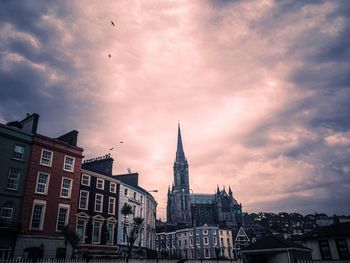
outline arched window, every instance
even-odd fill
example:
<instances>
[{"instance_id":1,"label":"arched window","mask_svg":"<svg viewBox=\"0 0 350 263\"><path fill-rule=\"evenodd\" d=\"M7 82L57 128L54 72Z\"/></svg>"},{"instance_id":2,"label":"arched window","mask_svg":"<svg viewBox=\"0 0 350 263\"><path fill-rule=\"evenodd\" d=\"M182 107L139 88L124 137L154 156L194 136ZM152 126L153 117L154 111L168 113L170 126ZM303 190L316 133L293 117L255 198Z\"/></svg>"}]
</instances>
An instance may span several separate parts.
<instances>
[{"instance_id":1,"label":"arched window","mask_svg":"<svg viewBox=\"0 0 350 263\"><path fill-rule=\"evenodd\" d=\"M14 206L12 202L6 202L1 208L0 220L2 224L3 223L7 224L11 223L13 214Z\"/></svg>"}]
</instances>

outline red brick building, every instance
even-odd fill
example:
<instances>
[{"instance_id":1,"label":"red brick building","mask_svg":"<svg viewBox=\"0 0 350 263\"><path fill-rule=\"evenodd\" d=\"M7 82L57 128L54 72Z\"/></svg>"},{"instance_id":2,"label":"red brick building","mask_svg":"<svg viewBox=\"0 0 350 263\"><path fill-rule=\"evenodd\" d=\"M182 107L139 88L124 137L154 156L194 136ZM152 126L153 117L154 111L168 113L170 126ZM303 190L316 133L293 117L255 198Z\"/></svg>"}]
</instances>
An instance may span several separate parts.
<instances>
[{"instance_id":1,"label":"red brick building","mask_svg":"<svg viewBox=\"0 0 350 263\"><path fill-rule=\"evenodd\" d=\"M24 194L21 218L21 232L17 240L15 256L30 257L31 253L45 257L59 257L64 255L64 239L61 231L67 224L70 229L74 230L75 226L80 184L82 156L83 149L77 146L77 140L78 132L74 130L57 138L51 138L38 134L34 136L32 151Z\"/></svg>"}]
</instances>

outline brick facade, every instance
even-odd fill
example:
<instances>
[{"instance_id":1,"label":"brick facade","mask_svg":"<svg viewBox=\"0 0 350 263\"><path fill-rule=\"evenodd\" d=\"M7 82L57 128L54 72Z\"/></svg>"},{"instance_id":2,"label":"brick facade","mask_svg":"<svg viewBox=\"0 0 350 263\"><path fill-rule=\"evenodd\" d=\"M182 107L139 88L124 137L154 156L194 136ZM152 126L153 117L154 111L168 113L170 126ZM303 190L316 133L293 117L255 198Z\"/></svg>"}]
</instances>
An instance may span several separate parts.
<instances>
[{"instance_id":1,"label":"brick facade","mask_svg":"<svg viewBox=\"0 0 350 263\"><path fill-rule=\"evenodd\" d=\"M53 247L62 247L62 233L57 228L58 215L59 205L69 208L67 224L70 229L75 229L76 217L78 205L81 172L82 156L83 149L59 140L35 134L32 149L32 153L28 171L27 180L25 188L22 209L21 222L22 222L20 239L26 239L26 241L19 242L19 247L16 248L18 256L25 256L23 251L28 247L38 246L42 244L52 248L51 251L45 247L44 256L56 256ZM36 202L44 203L45 206L43 215L39 225L41 225L40 229L31 230L33 215L33 207ZM46 189L45 193L37 193L38 181L38 173L43 173L49 176L46 184ZM65 198L61 197L62 183L63 178L70 179L71 185L69 197ZM51 165L47 165L41 164L42 153L43 149L52 153L51 161ZM64 171L65 157L74 158L74 162L72 171ZM52 238L49 245L44 239L48 237ZM54 237L60 239L59 243L54 244ZM28 240L29 235L33 239Z\"/></svg>"}]
</instances>

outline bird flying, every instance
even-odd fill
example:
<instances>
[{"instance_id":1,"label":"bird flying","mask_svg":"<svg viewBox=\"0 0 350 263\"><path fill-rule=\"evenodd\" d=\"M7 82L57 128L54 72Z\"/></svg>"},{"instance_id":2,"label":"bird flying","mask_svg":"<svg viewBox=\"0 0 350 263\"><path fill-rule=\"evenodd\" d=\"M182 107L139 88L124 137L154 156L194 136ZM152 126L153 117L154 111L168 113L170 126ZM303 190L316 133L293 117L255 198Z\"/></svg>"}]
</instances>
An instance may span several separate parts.
<instances>
[{"instance_id":1,"label":"bird flying","mask_svg":"<svg viewBox=\"0 0 350 263\"><path fill-rule=\"evenodd\" d=\"M113 147L108 150L113 150L115 148Z\"/></svg>"},{"instance_id":2,"label":"bird flying","mask_svg":"<svg viewBox=\"0 0 350 263\"><path fill-rule=\"evenodd\" d=\"M112 26L115 26L114 22L112 20L111 22Z\"/></svg>"},{"instance_id":3,"label":"bird flying","mask_svg":"<svg viewBox=\"0 0 350 263\"><path fill-rule=\"evenodd\" d=\"M111 54L109 54L109 58L111 58Z\"/></svg>"}]
</instances>

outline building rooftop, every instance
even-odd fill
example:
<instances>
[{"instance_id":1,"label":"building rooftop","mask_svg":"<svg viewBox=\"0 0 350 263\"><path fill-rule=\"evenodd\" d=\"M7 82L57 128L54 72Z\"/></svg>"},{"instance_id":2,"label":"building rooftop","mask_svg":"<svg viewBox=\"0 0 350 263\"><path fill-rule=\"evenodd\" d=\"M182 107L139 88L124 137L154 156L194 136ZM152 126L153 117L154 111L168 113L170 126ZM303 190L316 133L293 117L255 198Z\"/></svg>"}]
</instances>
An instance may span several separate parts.
<instances>
[{"instance_id":1,"label":"building rooftop","mask_svg":"<svg viewBox=\"0 0 350 263\"><path fill-rule=\"evenodd\" d=\"M340 223L327 226L323 227L321 227L302 236L295 239L296 240L311 239L315 238L328 237L339 237L350 236L350 222L345 222L347 223Z\"/></svg>"},{"instance_id":2,"label":"building rooftop","mask_svg":"<svg viewBox=\"0 0 350 263\"><path fill-rule=\"evenodd\" d=\"M309 249L305 247L295 243L293 241L287 240L282 237L275 235L271 235L263 238L252 244L245 249L246 251L261 250L271 250L292 248L297 249Z\"/></svg>"}]
</instances>

